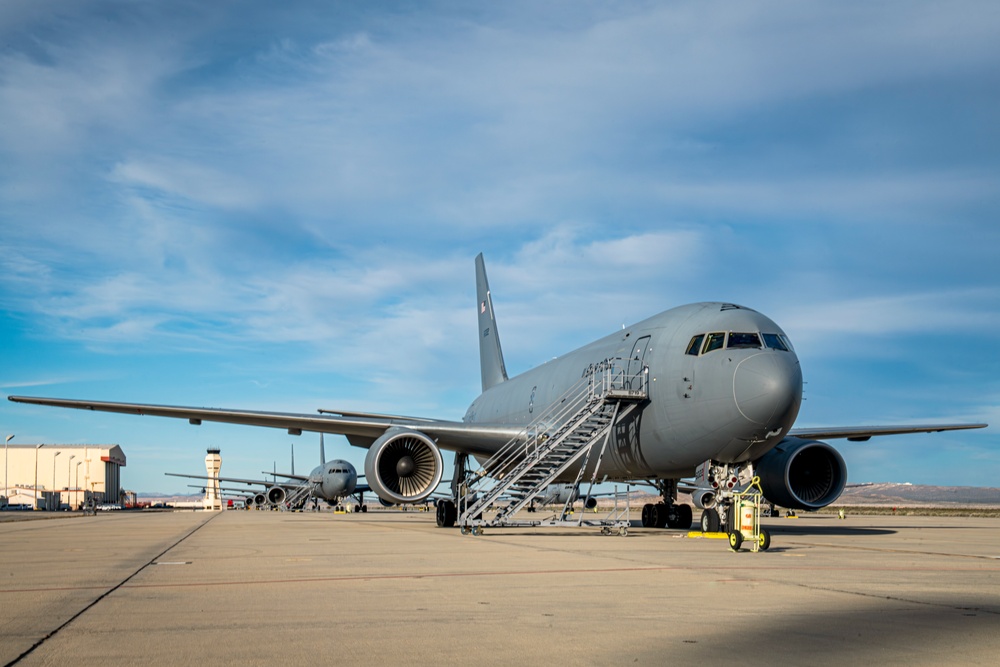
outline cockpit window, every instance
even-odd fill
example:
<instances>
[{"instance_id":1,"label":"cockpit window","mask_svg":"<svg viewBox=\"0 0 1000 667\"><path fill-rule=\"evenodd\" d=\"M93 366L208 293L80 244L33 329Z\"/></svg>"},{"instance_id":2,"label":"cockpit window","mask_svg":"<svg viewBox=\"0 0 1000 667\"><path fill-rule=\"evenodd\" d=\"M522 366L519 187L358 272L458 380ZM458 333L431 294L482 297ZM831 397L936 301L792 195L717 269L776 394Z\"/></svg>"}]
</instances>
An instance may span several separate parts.
<instances>
[{"instance_id":1,"label":"cockpit window","mask_svg":"<svg viewBox=\"0 0 1000 667\"><path fill-rule=\"evenodd\" d=\"M731 349L744 348L761 348L762 346L760 338L757 333L752 333L730 332L728 340L727 348Z\"/></svg>"},{"instance_id":2,"label":"cockpit window","mask_svg":"<svg viewBox=\"0 0 1000 667\"><path fill-rule=\"evenodd\" d=\"M725 337L725 333L721 332L716 333L709 333L706 338L702 353L707 353L714 350L721 349L724 345Z\"/></svg>"},{"instance_id":3,"label":"cockpit window","mask_svg":"<svg viewBox=\"0 0 1000 667\"><path fill-rule=\"evenodd\" d=\"M686 354L696 356L699 354L700 348L705 335L700 333L692 338L686 351Z\"/></svg>"},{"instance_id":4,"label":"cockpit window","mask_svg":"<svg viewBox=\"0 0 1000 667\"><path fill-rule=\"evenodd\" d=\"M767 347L771 349L785 351L789 351L789 348L782 339L785 337L775 334L763 333L762 336Z\"/></svg>"}]
</instances>

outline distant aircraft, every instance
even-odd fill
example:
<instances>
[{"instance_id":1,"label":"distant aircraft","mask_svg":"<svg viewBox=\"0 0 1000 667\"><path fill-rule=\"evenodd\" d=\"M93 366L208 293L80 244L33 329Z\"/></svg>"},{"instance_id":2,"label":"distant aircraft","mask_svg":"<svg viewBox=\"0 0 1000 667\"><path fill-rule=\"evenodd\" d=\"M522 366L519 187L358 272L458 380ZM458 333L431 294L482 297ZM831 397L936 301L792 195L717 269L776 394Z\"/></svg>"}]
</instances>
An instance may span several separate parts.
<instances>
[{"instance_id":1,"label":"distant aircraft","mask_svg":"<svg viewBox=\"0 0 1000 667\"><path fill-rule=\"evenodd\" d=\"M307 431L344 434L352 445L367 448L364 473L372 491L386 504L416 503L428 498L443 479L442 448L456 453L451 499L437 502L438 526L454 526L461 510L464 523L502 496L519 498L510 511L524 506L550 483L575 483L582 468L603 481L648 482L660 491L663 501L643 508L643 524L687 529L692 524L692 506L676 503L679 483L698 472L696 502L704 508L701 525L710 529L725 521L733 493L758 476L767 500L790 509L816 510L835 501L846 485L847 469L841 454L820 438L865 441L874 436L980 428L986 424L946 424L792 429L802 398L802 372L790 340L775 322L755 310L729 303L696 303L667 310L509 379L506 371L482 253L476 258L477 302L482 394L472 402L461 422L394 415L324 410L318 415L15 396L8 400L49 406L188 419L193 426L210 421L286 429L295 436ZM469 457L486 466L498 452L523 467L498 474L469 473ZM545 422L582 382L585 411ZM460 493L470 477L502 479L501 487L479 496ZM581 460L579 439L607 437L600 458ZM620 411L606 407L632 401Z\"/></svg>"},{"instance_id":2,"label":"distant aircraft","mask_svg":"<svg viewBox=\"0 0 1000 667\"><path fill-rule=\"evenodd\" d=\"M530 501L526 511L533 512L539 507L558 505L571 505L581 500L585 509L593 509L597 507L597 497L611 495L607 493L588 493L572 483L552 483Z\"/></svg>"},{"instance_id":3,"label":"distant aircraft","mask_svg":"<svg viewBox=\"0 0 1000 667\"><path fill-rule=\"evenodd\" d=\"M321 433L320 444L320 465L313 469L308 476L294 474L294 460L292 473L263 473L274 475L273 480L218 477L219 482L230 484L245 484L249 486L260 486L266 489L261 492L255 492L248 497L247 502L249 506L262 506L266 504L280 506L287 503L293 507L300 508L310 499L322 500L331 505L340 505L345 498L354 496L358 501L359 511L367 512L367 507L364 503L363 494L371 489L366 485L359 485L357 471L350 462L340 459L326 461L323 437ZM209 476L172 473L164 473L165 475L192 479L209 480ZM277 476L289 481L277 482Z\"/></svg>"}]
</instances>

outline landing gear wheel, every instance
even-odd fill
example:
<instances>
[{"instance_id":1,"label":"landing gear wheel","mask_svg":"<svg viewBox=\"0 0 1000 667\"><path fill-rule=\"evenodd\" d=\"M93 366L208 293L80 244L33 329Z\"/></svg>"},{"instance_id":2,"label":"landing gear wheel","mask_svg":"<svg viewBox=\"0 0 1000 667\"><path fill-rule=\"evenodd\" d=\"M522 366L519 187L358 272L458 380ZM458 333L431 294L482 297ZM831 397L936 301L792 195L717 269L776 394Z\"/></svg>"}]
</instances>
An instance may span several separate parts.
<instances>
[{"instance_id":1,"label":"landing gear wheel","mask_svg":"<svg viewBox=\"0 0 1000 667\"><path fill-rule=\"evenodd\" d=\"M693 520L693 510L691 506L686 504L681 506L680 512L682 520L680 528L687 530L691 528Z\"/></svg>"},{"instance_id":2,"label":"landing gear wheel","mask_svg":"<svg viewBox=\"0 0 1000 667\"><path fill-rule=\"evenodd\" d=\"M668 508L666 504L662 503L654 504L650 513L651 525L657 528L664 528L667 526L668 518Z\"/></svg>"},{"instance_id":3,"label":"landing gear wheel","mask_svg":"<svg viewBox=\"0 0 1000 667\"><path fill-rule=\"evenodd\" d=\"M769 532L765 529L761 528L758 537L758 546L760 550L765 551L769 548L771 539Z\"/></svg>"},{"instance_id":4,"label":"landing gear wheel","mask_svg":"<svg viewBox=\"0 0 1000 667\"><path fill-rule=\"evenodd\" d=\"M667 526L671 528L690 529L692 522L692 508L688 505L680 504L682 505L673 505L670 509L673 511L668 514Z\"/></svg>"},{"instance_id":5,"label":"landing gear wheel","mask_svg":"<svg viewBox=\"0 0 1000 667\"><path fill-rule=\"evenodd\" d=\"M641 523L643 527L651 527L655 524L652 519L653 504L647 503L643 505L641 516Z\"/></svg>"},{"instance_id":6,"label":"landing gear wheel","mask_svg":"<svg viewBox=\"0 0 1000 667\"><path fill-rule=\"evenodd\" d=\"M445 527L447 528L454 527L457 519L457 509L453 501L445 499L437 501L436 510L436 523L438 527Z\"/></svg>"},{"instance_id":7,"label":"landing gear wheel","mask_svg":"<svg viewBox=\"0 0 1000 667\"><path fill-rule=\"evenodd\" d=\"M367 513L368 509L367 505L366 504L362 504L360 507L360 511L363 513Z\"/></svg>"},{"instance_id":8,"label":"landing gear wheel","mask_svg":"<svg viewBox=\"0 0 1000 667\"><path fill-rule=\"evenodd\" d=\"M721 528L721 522L718 511L714 509L705 509L702 513L700 523L702 532L711 533L720 532Z\"/></svg>"},{"instance_id":9,"label":"landing gear wheel","mask_svg":"<svg viewBox=\"0 0 1000 667\"><path fill-rule=\"evenodd\" d=\"M742 545L743 539L743 534L739 531L733 531L729 533L729 540L730 546L733 551L738 551Z\"/></svg>"}]
</instances>

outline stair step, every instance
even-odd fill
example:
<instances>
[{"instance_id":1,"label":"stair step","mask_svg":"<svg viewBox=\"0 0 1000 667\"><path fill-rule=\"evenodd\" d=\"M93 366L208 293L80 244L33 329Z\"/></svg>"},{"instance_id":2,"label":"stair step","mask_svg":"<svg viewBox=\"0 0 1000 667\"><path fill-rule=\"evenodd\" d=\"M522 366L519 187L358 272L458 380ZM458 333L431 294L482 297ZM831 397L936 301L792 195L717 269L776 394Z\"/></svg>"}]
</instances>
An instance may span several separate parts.
<instances>
[{"instance_id":1,"label":"stair step","mask_svg":"<svg viewBox=\"0 0 1000 667\"><path fill-rule=\"evenodd\" d=\"M502 523L540 493L558 474L583 456L580 473L587 467L589 460L588 448L593 447L607 432L619 409L616 401L600 395L593 395L585 400L585 392L593 391L591 387L583 386L577 398L567 396L559 410L577 410L561 426L548 432L544 440L532 442L532 450L519 455L506 451L502 457L503 463L488 461L482 465L479 478L472 483L469 491L481 494L478 501L466 509L462 518L479 515L485 508L496 507L496 515L488 521L494 525Z\"/></svg>"}]
</instances>

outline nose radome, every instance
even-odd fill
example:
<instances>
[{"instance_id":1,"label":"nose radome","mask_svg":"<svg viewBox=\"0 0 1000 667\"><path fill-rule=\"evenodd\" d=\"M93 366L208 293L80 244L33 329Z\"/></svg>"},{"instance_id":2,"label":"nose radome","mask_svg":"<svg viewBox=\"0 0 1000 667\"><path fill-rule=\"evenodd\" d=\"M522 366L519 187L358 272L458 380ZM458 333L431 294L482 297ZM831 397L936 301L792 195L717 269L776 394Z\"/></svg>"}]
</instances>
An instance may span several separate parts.
<instances>
[{"instance_id":1,"label":"nose radome","mask_svg":"<svg viewBox=\"0 0 1000 667\"><path fill-rule=\"evenodd\" d=\"M764 426L774 426L776 421L781 419L797 404L801 396L801 376L798 364L786 353L772 352L764 352L747 358L739 363L734 374L733 386L736 405L743 416L751 422Z\"/></svg>"}]
</instances>

